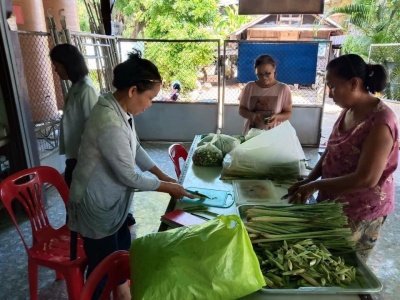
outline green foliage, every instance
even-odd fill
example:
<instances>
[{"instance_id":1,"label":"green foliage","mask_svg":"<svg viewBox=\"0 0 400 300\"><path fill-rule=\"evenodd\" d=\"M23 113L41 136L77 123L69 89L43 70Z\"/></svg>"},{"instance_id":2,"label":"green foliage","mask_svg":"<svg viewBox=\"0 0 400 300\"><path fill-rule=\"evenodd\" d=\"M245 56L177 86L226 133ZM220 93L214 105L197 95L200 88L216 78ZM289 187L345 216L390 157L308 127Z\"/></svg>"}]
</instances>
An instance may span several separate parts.
<instances>
[{"instance_id":1,"label":"green foliage","mask_svg":"<svg viewBox=\"0 0 400 300\"><path fill-rule=\"evenodd\" d=\"M371 50L371 62L375 63L379 63L384 65L389 75L389 84L385 91L385 96L389 99L400 100L400 45L395 46L379 47L374 46Z\"/></svg>"},{"instance_id":2,"label":"green foliage","mask_svg":"<svg viewBox=\"0 0 400 300\"><path fill-rule=\"evenodd\" d=\"M216 37L212 29L214 21L218 14L217 0L193 0L189 1L185 0L118 0L117 6L132 25L142 27L142 33L144 38L160 39L208 39ZM197 75L200 69L214 62L217 52L216 43L187 42L183 43L176 42L172 43L147 42L145 46L145 54L146 58L152 60L158 67L163 77L167 84L171 84L172 81L179 80L186 91L192 89L196 86ZM132 27L130 30L135 31Z\"/></svg>"},{"instance_id":3,"label":"green foliage","mask_svg":"<svg viewBox=\"0 0 400 300\"><path fill-rule=\"evenodd\" d=\"M77 1L78 7L78 14L79 18L80 30L83 32L90 32L89 19L86 8L84 2L84 0L79 0Z\"/></svg>"},{"instance_id":4,"label":"green foliage","mask_svg":"<svg viewBox=\"0 0 400 300\"><path fill-rule=\"evenodd\" d=\"M218 0L117 0L116 7L124 14L127 31L123 34L126 38L130 36L155 39L213 39L226 38L229 33L238 29L252 17L238 16L236 7L228 7L222 14L218 8ZM170 43L146 42L145 49L145 57L155 62L167 84L171 84L173 80L178 80L182 83L184 91L192 90L196 85L197 75L200 70L214 63L217 57L217 42L176 42Z\"/></svg>"},{"instance_id":5,"label":"green foliage","mask_svg":"<svg viewBox=\"0 0 400 300\"><path fill-rule=\"evenodd\" d=\"M169 43L165 42L147 42L145 45L145 57L153 61L158 67L161 74L167 85L170 85L172 81L179 80L182 84L183 88L187 91L195 88L196 86L197 75L201 67L209 65L214 62L215 58L216 43L200 42L173 42Z\"/></svg>"},{"instance_id":6,"label":"green foliage","mask_svg":"<svg viewBox=\"0 0 400 300\"><path fill-rule=\"evenodd\" d=\"M366 36L352 35L348 35L344 43L342 49L345 54L354 53L361 55L366 61L368 58L368 53L369 45L371 44L371 40L370 38Z\"/></svg>"},{"instance_id":7,"label":"green foliage","mask_svg":"<svg viewBox=\"0 0 400 300\"><path fill-rule=\"evenodd\" d=\"M400 39L400 0L355 0L353 4L333 9L329 14L340 13L347 15L349 24L348 29L350 33L346 39L343 49L345 53L356 53L368 60L370 44L399 43ZM373 47L370 58L371 62L378 63L385 65L387 69L390 64L395 63L390 73L390 83L385 92L386 96L391 99L400 99L400 68L399 64L400 60L400 46L392 46L390 47Z\"/></svg>"},{"instance_id":8,"label":"green foliage","mask_svg":"<svg viewBox=\"0 0 400 300\"><path fill-rule=\"evenodd\" d=\"M228 6L224 7L224 12L218 15L214 25L215 30L216 30L221 38L228 38L229 34L239 29L243 25L251 21L253 17L252 16L240 15L238 13L238 8L237 4L232 6Z\"/></svg>"}]
</instances>

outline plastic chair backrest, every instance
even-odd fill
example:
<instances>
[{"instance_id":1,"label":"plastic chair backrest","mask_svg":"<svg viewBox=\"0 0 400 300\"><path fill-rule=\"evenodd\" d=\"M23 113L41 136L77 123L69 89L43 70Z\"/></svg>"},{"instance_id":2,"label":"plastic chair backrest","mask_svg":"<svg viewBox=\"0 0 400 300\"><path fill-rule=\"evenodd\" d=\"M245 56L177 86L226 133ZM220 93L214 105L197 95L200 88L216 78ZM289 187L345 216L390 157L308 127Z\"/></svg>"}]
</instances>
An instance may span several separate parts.
<instances>
[{"instance_id":1,"label":"plastic chair backrest","mask_svg":"<svg viewBox=\"0 0 400 300\"><path fill-rule=\"evenodd\" d=\"M30 221L32 231L33 245L40 240L41 235L45 236L47 232L54 230L49 222L44 205L44 184L48 183L56 188L65 204L68 202L69 190L61 174L53 168L46 166L40 166L20 171L4 179L0 184L0 198L3 204L11 218L22 240L27 251L29 248L19 227L13 208L13 202L16 200L21 204L27 215Z\"/></svg>"},{"instance_id":2,"label":"plastic chair backrest","mask_svg":"<svg viewBox=\"0 0 400 300\"><path fill-rule=\"evenodd\" d=\"M186 161L188 154L187 150L180 144L173 144L168 148L169 155L171 159L174 164L176 174L179 179L181 173L180 162L180 158L181 158Z\"/></svg>"},{"instance_id":3,"label":"plastic chair backrest","mask_svg":"<svg viewBox=\"0 0 400 300\"><path fill-rule=\"evenodd\" d=\"M106 276L106 283L100 297L100 300L109 299L111 292L115 291L115 288L119 285L125 280L130 280L130 271L129 252L127 251L121 250L112 253L105 258L93 271L90 275L86 282L83 290L81 296L81 300L88 300L92 299L93 294L101 280Z\"/></svg>"}]
</instances>

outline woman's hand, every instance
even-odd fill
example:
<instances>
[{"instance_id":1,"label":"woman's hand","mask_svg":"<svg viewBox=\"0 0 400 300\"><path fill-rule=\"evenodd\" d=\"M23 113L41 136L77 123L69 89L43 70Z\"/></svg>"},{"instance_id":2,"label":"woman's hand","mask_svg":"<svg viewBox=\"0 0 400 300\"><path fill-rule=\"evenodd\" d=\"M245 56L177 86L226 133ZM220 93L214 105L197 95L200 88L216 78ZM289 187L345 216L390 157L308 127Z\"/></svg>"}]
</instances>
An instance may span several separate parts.
<instances>
[{"instance_id":1,"label":"woman's hand","mask_svg":"<svg viewBox=\"0 0 400 300\"><path fill-rule=\"evenodd\" d=\"M306 202L312 195L317 189L316 184L317 186L317 181L314 181L306 183L304 181L306 180L304 180L297 183L291 187L289 189L289 200L288 198L289 203L301 204L306 203Z\"/></svg>"},{"instance_id":2,"label":"woman's hand","mask_svg":"<svg viewBox=\"0 0 400 300\"><path fill-rule=\"evenodd\" d=\"M170 194L172 198L177 199L179 199L183 197L187 197L192 199L196 197L195 196L185 190L182 185L175 183L163 181L161 181L160 185L157 191L168 193Z\"/></svg>"},{"instance_id":3,"label":"woman's hand","mask_svg":"<svg viewBox=\"0 0 400 300\"><path fill-rule=\"evenodd\" d=\"M312 181L311 180L307 178L302 180L301 180L295 183L291 186L288 189L288 194L289 196L295 193L299 187L308 183Z\"/></svg>"},{"instance_id":4,"label":"woman's hand","mask_svg":"<svg viewBox=\"0 0 400 300\"><path fill-rule=\"evenodd\" d=\"M266 123L266 125L267 129L271 129L281 124L281 122L276 114L275 114L268 118L268 119Z\"/></svg>"}]
</instances>

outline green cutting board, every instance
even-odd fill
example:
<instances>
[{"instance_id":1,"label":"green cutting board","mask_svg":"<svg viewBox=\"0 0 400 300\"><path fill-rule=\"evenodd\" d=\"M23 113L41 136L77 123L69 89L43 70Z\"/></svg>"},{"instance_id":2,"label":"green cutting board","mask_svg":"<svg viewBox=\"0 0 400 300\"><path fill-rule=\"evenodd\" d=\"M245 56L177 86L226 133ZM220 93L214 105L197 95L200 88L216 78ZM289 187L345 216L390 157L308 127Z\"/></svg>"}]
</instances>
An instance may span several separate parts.
<instances>
[{"instance_id":1,"label":"green cutting board","mask_svg":"<svg viewBox=\"0 0 400 300\"><path fill-rule=\"evenodd\" d=\"M234 198L232 193L228 191L210 189L193 187L187 187L186 190L196 191L209 197L204 199L197 199L199 198L191 199L184 196L181 200L182 202L192 204L203 205L212 207L227 208L233 205L234 201Z\"/></svg>"}]
</instances>

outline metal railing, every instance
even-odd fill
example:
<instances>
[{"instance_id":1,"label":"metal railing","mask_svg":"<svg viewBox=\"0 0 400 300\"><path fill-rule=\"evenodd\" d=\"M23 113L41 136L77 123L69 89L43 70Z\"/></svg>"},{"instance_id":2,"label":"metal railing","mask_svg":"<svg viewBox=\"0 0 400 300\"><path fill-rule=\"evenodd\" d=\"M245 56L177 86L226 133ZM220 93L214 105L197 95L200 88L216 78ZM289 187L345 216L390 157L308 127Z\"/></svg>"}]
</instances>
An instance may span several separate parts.
<instances>
[{"instance_id":1,"label":"metal railing","mask_svg":"<svg viewBox=\"0 0 400 300\"><path fill-rule=\"evenodd\" d=\"M89 75L98 88L100 92L104 92L113 90L112 81L113 68L119 63L118 49L116 37L104 35L74 32L70 36L72 45L73 43L81 52L84 56L86 60L90 73Z\"/></svg>"}]
</instances>

